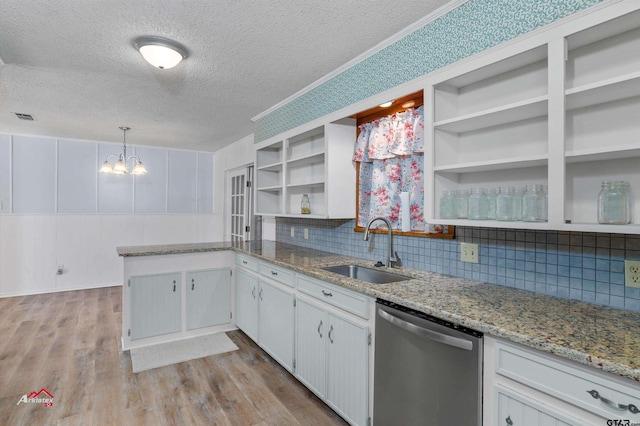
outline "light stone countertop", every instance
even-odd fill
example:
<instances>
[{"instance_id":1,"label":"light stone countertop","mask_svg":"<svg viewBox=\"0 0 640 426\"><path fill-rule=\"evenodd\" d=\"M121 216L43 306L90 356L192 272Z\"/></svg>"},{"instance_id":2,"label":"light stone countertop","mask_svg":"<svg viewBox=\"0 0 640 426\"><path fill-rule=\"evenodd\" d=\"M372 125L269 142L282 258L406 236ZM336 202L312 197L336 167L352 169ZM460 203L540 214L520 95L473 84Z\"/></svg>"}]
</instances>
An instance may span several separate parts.
<instances>
[{"instance_id":1,"label":"light stone countertop","mask_svg":"<svg viewBox=\"0 0 640 426\"><path fill-rule=\"evenodd\" d=\"M325 271L318 267L349 263L371 267L372 262L302 247L269 241L243 243L206 243L124 247L117 247L118 254L124 257L232 250L250 255L319 279L345 287L375 298L381 298L488 334L515 342L640 382L640 314L628 311L506 287L405 268L392 270L412 278L406 281L386 284L372 284Z\"/></svg>"}]
</instances>

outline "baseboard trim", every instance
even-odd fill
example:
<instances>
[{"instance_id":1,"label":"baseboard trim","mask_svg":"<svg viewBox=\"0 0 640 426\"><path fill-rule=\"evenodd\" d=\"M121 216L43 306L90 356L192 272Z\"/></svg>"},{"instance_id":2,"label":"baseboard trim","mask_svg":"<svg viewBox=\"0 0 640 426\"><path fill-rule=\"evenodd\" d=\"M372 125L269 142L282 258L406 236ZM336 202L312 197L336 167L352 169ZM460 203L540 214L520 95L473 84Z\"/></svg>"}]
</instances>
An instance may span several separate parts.
<instances>
[{"instance_id":1,"label":"baseboard trim","mask_svg":"<svg viewBox=\"0 0 640 426\"><path fill-rule=\"evenodd\" d=\"M0 298L18 297L25 296L45 294L52 293L56 293L70 291L86 290L103 288L112 287L121 287L123 283L105 283L107 284L93 285L84 287L70 288L62 288L46 289L34 291L21 292L13 293L0 293Z\"/></svg>"}]
</instances>

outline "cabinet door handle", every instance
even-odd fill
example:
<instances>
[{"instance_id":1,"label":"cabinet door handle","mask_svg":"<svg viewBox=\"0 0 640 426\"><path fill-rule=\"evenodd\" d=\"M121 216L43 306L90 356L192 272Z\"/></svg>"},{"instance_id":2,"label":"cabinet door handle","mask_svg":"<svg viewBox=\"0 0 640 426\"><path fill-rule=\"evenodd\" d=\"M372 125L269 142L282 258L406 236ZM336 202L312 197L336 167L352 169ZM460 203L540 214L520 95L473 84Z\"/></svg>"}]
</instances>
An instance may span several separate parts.
<instances>
[{"instance_id":1,"label":"cabinet door handle","mask_svg":"<svg viewBox=\"0 0 640 426\"><path fill-rule=\"evenodd\" d=\"M173 292L176 292L176 280L173 280Z\"/></svg>"},{"instance_id":2,"label":"cabinet door handle","mask_svg":"<svg viewBox=\"0 0 640 426\"><path fill-rule=\"evenodd\" d=\"M278 274L278 272L272 270L271 273L272 275L277 276Z\"/></svg>"},{"instance_id":3,"label":"cabinet door handle","mask_svg":"<svg viewBox=\"0 0 640 426\"><path fill-rule=\"evenodd\" d=\"M242 263L246 265L248 262L246 260L242 260Z\"/></svg>"},{"instance_id":4,"label":"cabinet door handle","mask_svg":"<svg viewBox=\"0 0 640 426\"><path fill-rule=\"evenodd\" d=\"M321 328L323 324L322 320L321 320L318 326L318 329L317 330L320 337L321 338L323 337L321 332Z\"/></svg>"},{"instance_id":5,"label":"cabinet door handle","mask_svg":"<svg viewBox=\"0 0 640 426\"><path fill-rule=\"evenodd\" d=\"M252 295L254 299L256 298L255 293L256 288L254 287L252 291Z\"/></svg>"},{"instance_id":6,"label":"cabinet door handle","mask_svg":"<svg viewBox=\"0 0 640 426\"><path fill-rule=\"evenodd\" d=\"M598 399L602 402L609 407L619 411L625 411L627 410L632 413L636 414L640 413L640 409L636 406L634 404L630 404L626 405L617 403L606 398L600 395L598 391L594 390L590 390L592 391L587 391L594 399Z\"/></svg>"},{"instance_id":7,"label":"cabinet door handle","mask_svg":"<svg viewBox=\"0 0 640 426\"><path fill-rule=\"evenodd\" d=\"M510 426L514 425L513 424L513 421L511 419L509 415L505 420L506 424Z\"/></svg>"},{"instance_id":8,"label":"cabinet door handle","mask_svg":"<svg viewBox=\"0 0 640 426\"><path fill-rule=\"evenodd\" d=\"M330 326L330 331L329 329L328 337L331 343L333 344L334 342L331 336L333 330L333 326Z\"/></svg>"},{"instance_id":9,"label":"cabinet door handle","mask_svg":"<svg viewBox=\"0 0 640 426\"><path fill-rule=\"evenodd\" d=\"M263 289L261 288L259 292L259 299L262 300L263 300L262 292L263 294Z\"/></svg>"},{"instance_id":10,"label":"cabinet door handle","mask_svg":"<svg viewBox=\"0 0 640 426\"><path fill-rule=\"evenodd\" d=\"M325 292L325 290L322 290L322 294L326 297L332 297L332 293L330 292Z\"/></svg>"},{"instance_id":11,"label":"cabinet door handle","mask_svg":"<svg viewBox=\"0 0 640 426\"><path fill-rule=\"evenodd\" d=\"M195 287L195 283L193 277L192 279L192 291L193 291Z\"/></svg>"}]
</instances>

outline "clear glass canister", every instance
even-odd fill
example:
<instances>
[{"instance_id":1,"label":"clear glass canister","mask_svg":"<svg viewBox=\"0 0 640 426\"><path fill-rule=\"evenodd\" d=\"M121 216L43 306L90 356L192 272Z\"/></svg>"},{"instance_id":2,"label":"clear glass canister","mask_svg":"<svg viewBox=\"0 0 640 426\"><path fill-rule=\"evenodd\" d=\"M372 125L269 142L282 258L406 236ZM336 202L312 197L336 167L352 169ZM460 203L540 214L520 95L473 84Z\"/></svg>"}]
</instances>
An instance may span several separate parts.
<instances>
[{"instance_id":1,"label":"clear glass canister","mask_svg":"<svg viewBox=\"0 0 640 426\"><path fill-rule=\"evenodd\" d=\"M546 195L543 189L542 185L526 185L524 191L522 199L522 220L530 222L542 222L546 220Z\"/></svg>"},{"instance_id":2,"label":"clear glass canister","mask_svg":"<svg viewBox=\"0 0 640 426\"><path fill-rule=\"evenodd\" d=\"M440 218L449 219L453 219L457 218L457 200L456 191L452 190L443 190L440 200Z\"/></svg>"},{"instance_id":3,"label":"clear glass canister","mask_svg":"<svg viewBox=\"0 0 640 426\"><path fill-rule=\"evenodd\" d=\"M500 187L496 199L496 219L500 221L515 221L515 189L512 185L507 187Z\"/></svg>"},{"instance_id":4,"label":"clear glass canister","mask_svg":"<svg viewBox=\"0 0 640 426\"><path fill-rule=\"evenodd\" d=\"M496 188L490 188L486 190L487 202L487 219L492 220L496 220L496 200L498 192Z\"/></svg>"},{"instance_id":5,"label":"clear glass canister","mask_svg":"<svg viewBox=\"0 0 640 426\"><path fill-rule=\"evenodd\" d=\"M303 194L301 202L301 214L309 214L311 213L310 206L310 200L308 194Z\"/></svg>"},{"instance_id":6,"label":"clear glass canister","mask_svg":"<svg viewBox=\"0 0 640 426\"><path fill-rule=\"evenodd\" d=\"M469 190L464 189L456 190L457 204L457 218L462 219L466 219L468 216L468 206Z\"/></svg>"},{"instance_id":7,"label":"clear glass canister","mask_svg":"<svg viewBox=\"0 0 640 426\"><path fill-rule=\"evenodd\" d=\"M524 187L515 187L514 192L513 206L514 212L513 216L515 221L521 221L523 212L522 208L522 204L524 192Z\"/></svg>"},{"instance_id":8,"label":"clear glass canister","mask_svg":"<svg viewBox=\"0 0 640 426\"><path fill-rule=\"evenodd\" d=\"M598 223L605 224L627 224L631 222L630 204L630 186L628 182L618 181L613 182L609 181L604 181L601 186L601 190L598 196Z\"/></svg>"},{"instance_id":9,"label":"clear glass canister","mask_svg":"<svg viewBox=\"0 0 640 426\"><path fill-rule=\"evenodd\" d=\"M468 218L474 220L483 220L487 219L488 202L486 194L484 189L480 188L472 188L468 200Z\"/></svg>"}]
</instances>

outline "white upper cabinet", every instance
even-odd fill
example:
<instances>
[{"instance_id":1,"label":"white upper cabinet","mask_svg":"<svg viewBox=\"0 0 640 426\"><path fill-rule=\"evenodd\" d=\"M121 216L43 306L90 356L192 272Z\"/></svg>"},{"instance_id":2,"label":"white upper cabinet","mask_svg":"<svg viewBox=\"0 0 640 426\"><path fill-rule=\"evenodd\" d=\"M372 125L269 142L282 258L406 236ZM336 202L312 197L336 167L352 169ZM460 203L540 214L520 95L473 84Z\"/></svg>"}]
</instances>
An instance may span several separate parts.
<instances>
[{"instance_id":1,"label":"white upper cabinet","mask_svg":"<svg viewBox=\"0 0 640 426\"><path fill-rule=\"evenodd\" d=\"M638 225L602 225L597 223L597 198L603 181L629 181L636 194L640 193L640 119L640 10L639 3L623 2L619 5L573 20L571 24L553 28L521 43L512 44L458 65L425 81L426 118L426 142L433 155L425 158L425 175L432 178L425 188L426 222L453 225L627 233L640 233ZM440 217L439 202L443 190L533 185L548 185L548 222L445 219ZM640 197L634 197L634 222L640 223Z\"/></svg>"},{"instance_id":2,"label":"white upper cabinet","mask_svg":"<svg viewBox=\"0 0 640 426\"><path fill-rule=\"evenodd\" d=\"M13 136L12 147L12 177L13 213L55 213L56 209L56 148L57 140L32 136Z\"/></svg>"},{"instance_id":3,"label":"white upper cabinet","mask_svg":"<svg viewBox=\"0 0 640 426\"><path fill-rule=\"evenodd\" d=\"M255 180L256 206L256 214L275 216L298 216L320 218L355 218L355 169L351 161L356 135L355 119L344 119L339 121L320 126L299 134L285 135L283 139L267 140L256 147L256 176ZM301 203L304 194L309 195L311 214L301 214Z\"/></svg>"},{"instance_id":4,"label":"white upper cabinet","mask_svg":"<svg viewBox=\"0 0 640 426\"><path fill-rule=\"evenodd\" d=\"M640 10L566 37L567 52L565 88L566 108L565 158L566 164L565 191L565 229L576 230L590 230L597 229L603 232L621 232L638 233L640 220L640 170L638 166L640 157L640 56ZM613 225L597 225L597 197L602 181L614 181L619 180L629 181L636 196L633 208L633 224L627 226Z\"/></svg>"}]
</instances>

